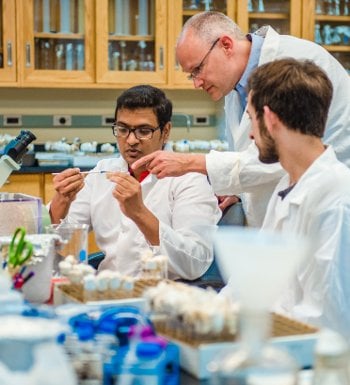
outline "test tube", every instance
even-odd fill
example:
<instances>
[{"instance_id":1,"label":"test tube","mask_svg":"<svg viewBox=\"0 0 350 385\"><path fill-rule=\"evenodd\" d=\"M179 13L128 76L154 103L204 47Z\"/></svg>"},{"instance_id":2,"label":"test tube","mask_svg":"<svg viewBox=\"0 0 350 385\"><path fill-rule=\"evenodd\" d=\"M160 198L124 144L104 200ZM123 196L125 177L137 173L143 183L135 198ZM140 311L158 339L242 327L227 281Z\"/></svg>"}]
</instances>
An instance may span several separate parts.
<instances>
[{"instance_id":1,"label":"test tube","mask_svg":"<svg viewBox=\"0 0 350 385\"><path fill-rule=\"evenodd\" d=\"M43 0L43 7L42 11L43 15L43 32L49 33L50 31L50 0Z\"/></svg>"},{"instance_id":2,"label":"test tube","mask_svg":"<svg viewBox=\"0 0 350 385\"><path fill-rule=\"evenodd\" d=\"M148 27L148 0L139 0L138 3L138 16L137 34L140 35L147 35L149 34Z\"/></svg>"},{"instance_id":3,"label":"test tube","mask_svg":"<svg viewBox=\"0 0 350 385\"><path fill-rule=\"evenodd\" d=\"M123 0L116 0L115 5L115 35L123 35Z\"/></svg>"},{"instance_id":4,"label":"test tube","mask_svg":"<svg viewBox=\"0 0 350 385\"><path fill-rule=\"evenodd\" d=\"M129 0L124 0L123 9L123 34L125 35L129 35L130 33L130 7Z\"/></svg>"},{"instance_id":5,"label":"test tube","mask_svg":"<svg viewBox=\"0 0 350 385\"><path fill-rule=\"evenodd\" d=\"M70 29L71 24L70 19L70 0L60 0L60 32L64 33L68 33L71 32L71 27Z\"/></svg>"}]
</instances>

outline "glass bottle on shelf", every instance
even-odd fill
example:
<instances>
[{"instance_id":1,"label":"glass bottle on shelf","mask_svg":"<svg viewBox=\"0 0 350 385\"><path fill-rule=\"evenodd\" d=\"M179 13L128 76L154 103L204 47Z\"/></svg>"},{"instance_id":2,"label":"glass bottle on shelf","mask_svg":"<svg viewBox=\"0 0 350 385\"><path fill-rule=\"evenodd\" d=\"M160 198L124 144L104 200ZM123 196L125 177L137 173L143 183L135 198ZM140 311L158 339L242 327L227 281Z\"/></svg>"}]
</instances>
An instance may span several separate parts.
<instances>
[{"instance_id":1,"label":"glass bottle on shelf","mask_svg":"<svg viewBox=\"0 0 350 385\"><path fill-rule=\"evenodd\" d=\"M322 0L316 0L316 2L315 13L319 15L324 14L324 7L323 5L324 1Z\"/></svg>"},{"instance_id":2,"label":"glass bottle on shelf","mask_svg":"<svg viewBox=\"0 0 350 385\"><path fill-rule=\"evenodd\" d=\"M340 0L334 0L334 15L336 16L340 16Z\"/></svg>"},{"instance_id":3,"label":"glass bottle on shelf","mask_svg":"<svg viewBox=\"0 0 350 385\"><path fill-rule=\"evenodd\" d=\"M109 71L146 71L155 70L155 66L148 63L147 59L148 55L155 56L155 20L156 15L155 0L135 0L132 7L129 1L123 0L108 0L108 7L109 16L108 31L108 67Z\"/></svg>"},{"instance_id":4,"label":"glass bottle on shelf","mask_svg":"<svg viewBox=\"0 0 350 385\"><path fill-rule=\"evenodd\" d=\"M248 0L248 5L247 3L248 11L249 12L253 12L254 10L253 4L253 0Z\"/></svg>"},{"instance_id":5,"label":"glass bottle on shelf","mask_svg":"<svg viewBox=\"0 0 350 385\"><path fill-rule=\"evenodd\" d=\"M56 63L55 64L55 69L60 70L64 70L65 68L65 49L64 44L60 43L57 43L55 47L55 59Z\"/></svg>"},{"instance_id":6,"label":"glass bottle on shelf","mask_svg":"<svg viewBox=\"0 0 350 385\"><path fill-rule=\"evenodd\" d=\"M325 0L326 2L326 14L331 16L334 15L333 4L333 0Z\"/></svg>"},{"instance_id":7,"label":"glass bottle on shelf","mask_svg":"<svg viewBox=\"0 0 350 385\"><path fill-rule=\"evenodd\" d=\"M265 12L265 8L264 1L262 0L258 0L258 7L257 11L260 12Z\"/></svg>"},{"instance_id":8,"label":"glass bottle on shelf","mask_svg":"<svg viewBox=\"0 0 350 385\"><path fill-rule=\"evenodd\" d=\"M197 0L191 0L189 6L188 4L188 9L193 10L197 10L198 8L198 4Z\"/></svg>"},{"instance_id":9,"label":"glass bottle on shelf","mask_svg":"<svg viewBox=\"0 0 350 385\"><path fill-rule=\"evenodd\" d=\"M202 2L204 6L204 11L210 11L212 8L212 0L202 0Z\"/></svg>"},{"instance_id":10,"label":"glass bottle on shelf","mask_svg":"<svg viewBox=\"0 0 350 385\"><path fill-rule=\"evenodd\" d=\"M73 34L83 33L84 23L84 3L80 0L61 0L57 1L43 0L35 0L33 3L34 27L34 34L35 65L36 69L47 70L51 69L72 71L73 70L85 70L85 41ZM69 33L73 37L67 41L64 35ZM48 39L48 34L53 37Z\"/></svg>"},{"instance_id":11,"label":"glass bottle on shelf","mask_svg":"<svg viewBox=\"0 0 350 385\"><path fill-rule=\"evenodd\" d=\"M320 25L321 24L317 23L315 25L315 42L318 44L323 44L323 41L320 29Z\"/></svg>"}]
</instances>

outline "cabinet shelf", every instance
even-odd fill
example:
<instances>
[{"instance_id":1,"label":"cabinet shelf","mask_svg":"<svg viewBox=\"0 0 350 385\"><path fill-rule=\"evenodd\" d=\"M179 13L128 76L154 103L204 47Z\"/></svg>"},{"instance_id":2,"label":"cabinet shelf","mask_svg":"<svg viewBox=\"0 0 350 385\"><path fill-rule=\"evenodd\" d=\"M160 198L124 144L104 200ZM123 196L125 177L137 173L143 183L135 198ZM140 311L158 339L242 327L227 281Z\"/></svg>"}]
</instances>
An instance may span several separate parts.
<instances>
[{"instance_id":1,"label":"cabinet shelf","mask_svg":"<svg viewBox=\"0 0 350 385\"><path fill-rule=\"evenodd\" d=\"M203 11L204 10L196 9L194 10L185 10L182 12L183 16L190 17L198 13Z\"/></svg>"},{"instance_id":2,"label":"cabinet shelf","mask_svg":"<svg viewBox=\"0 0 350 385\"><path fill-rule=\"evenodd\" d=\"M350 21L350 16L341 16L323 15L315 15L315 20L318 21L337 22L342 22L349 23Z\"/></svg>"},{"instance_id":3,"label":"cabinet shelf","mask_svg":"<svg viewBox=\"0 0 350 385\"><path fill-rule=\"evenodd\" d=\"M44 39L62 39L77 40L81 40L85 38L85 35L80 33L79 34L75 33L70 34L62 33L49 33L35 32L34 35L35 38Z\"/></svg>"},{"instance_id":4,"label":"cabinet shelf","mask_svg":"<svg viewBox=\"0 0 350 385\"><path fill-rule=\"evenodd\" d=\"M108 38L109 41L131 41L135 42L144 41L153 41L155 40L154 36L148 35L131 35L133 36L127 35L117 35L119 36L114 35L110 35Z\"/></svg>"},{"instance_id":5,"label":"cabinet shelf","mask_svg":"<svg viewBox=\"0 0 350 385\"><path fill-rule=\"evenodd\" d=\"M350 44L349 46L339 45L322 45L324 48L331 52L346 52L350 53Z\"/></svg>"},{"instance_id":6,"label":"cabinet shelf","mask_svg":"<svg viewBox=\"0 0 350 385\"><path fill-rule=\"evenodd\" d=\"M290 17L288 13L268 13L252 12L248 14L250 19L281 19L288 20Z\"/></svg>"}]
</instances>

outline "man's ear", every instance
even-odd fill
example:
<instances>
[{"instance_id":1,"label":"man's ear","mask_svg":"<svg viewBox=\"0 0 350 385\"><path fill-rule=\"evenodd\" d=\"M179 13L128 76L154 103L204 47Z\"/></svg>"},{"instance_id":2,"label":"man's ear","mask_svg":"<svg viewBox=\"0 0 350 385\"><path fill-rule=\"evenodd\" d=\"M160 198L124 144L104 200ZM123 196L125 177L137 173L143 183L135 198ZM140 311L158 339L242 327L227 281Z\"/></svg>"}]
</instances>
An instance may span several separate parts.
<instances>
[{"instance_id":1,"label":"man's ear","mask_svg":"<svg viewBox=\"0 0 350 385\"><path fill-rule=\"evenodd\" d=\"M264 111L264 119L265 125L270 135L273 136L274 133L279 124L278 124L280 121L277 115L266 105L263 107Z\"/></svg>"},{"instance_id":2,"label":"man's ear","mask_svg":"<svg viewBox=\"0 0 350 385\"><path fill-rule=\"evenodd\" d=\"M231 37L227 35L223 35L220 39L219 44L224 48L225 52L225 53L230 54L232 53L234 48L235 42Z\"/></svg>"},{"instance_id":3,"label":"man's ear","mask_svg":"<svg viewBox=\"0 0 350 385\"><path fill-rule=\"evenodd\" d=\"M171 122L169 122L165 124L162 131L163 139L164 143L166 143L167 142L169 138L172 125Z\"/></svg>"}]
</instances>

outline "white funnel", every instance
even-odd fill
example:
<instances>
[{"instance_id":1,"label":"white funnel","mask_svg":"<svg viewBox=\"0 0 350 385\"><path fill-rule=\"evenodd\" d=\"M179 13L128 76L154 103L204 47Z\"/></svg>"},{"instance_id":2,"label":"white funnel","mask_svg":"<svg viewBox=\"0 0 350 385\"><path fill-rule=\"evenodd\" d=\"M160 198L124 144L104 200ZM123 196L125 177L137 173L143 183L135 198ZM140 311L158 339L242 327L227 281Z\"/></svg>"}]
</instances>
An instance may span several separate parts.
<instances>
[{"instance_id":1,"label":"white funnel","mask_svg":"<svg viewBox=\"0 0 350 385\"><path fill-rule=\"evenodd\" d=\"M293 275L297 266L301 263L308 250L308 242L303 238L299 238L277 232L273 233L251 228L223 226L218 228L215 238L215 252L220 272L224 279L232 288L237 295L242 307L256 309L270 309Z\"/></svg>"}]
</instances>

